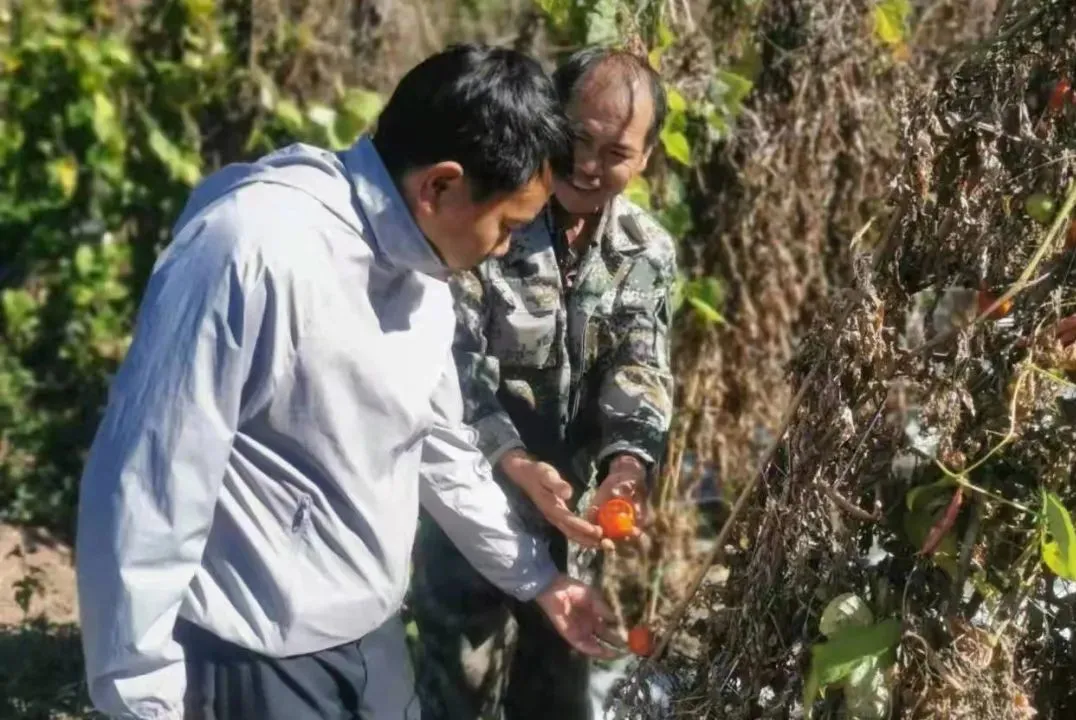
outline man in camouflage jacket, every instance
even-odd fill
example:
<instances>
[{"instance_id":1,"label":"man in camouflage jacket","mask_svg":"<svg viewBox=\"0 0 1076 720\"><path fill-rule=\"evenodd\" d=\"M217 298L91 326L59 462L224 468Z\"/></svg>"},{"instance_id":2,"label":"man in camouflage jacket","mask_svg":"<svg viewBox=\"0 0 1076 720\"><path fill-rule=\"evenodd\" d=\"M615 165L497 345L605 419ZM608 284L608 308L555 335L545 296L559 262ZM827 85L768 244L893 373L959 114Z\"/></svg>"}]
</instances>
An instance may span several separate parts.
<instances>
[{"instance_id":1,"label":"man in camouflage jacket","mask_svg":"<svg viewBox=\"0 0 1076 720\"><path fill-rule=\"evenodd\" d=\"M593 547L602 539L600 529L573 513L581 494L597 480L636 476L647 486L663 456L672 408L672 380L669 368L670 291L676 274L675 247L671 236L643 210L617 193L600 208L588 243L574 251L559 220L565 215L555 199L530 225L515 233L509 253L453 280L458 320L455 348L467 421L477 432L478 446L496 469L495 475L530 529L547 535L555 561L565 570L569 543ZM434 523L424 523L418 537L411 599L422 647L417 669L424 718L462 720L492 718L591 718L588 661L573 651L531 607L511 600L475 573ZM611 56L646 80L653 80L649 67L606 50L580 56L569 90L582 85L578 78ZM665 110L660 83L650 83L655 117L645 129L646 142L652 142ZM537 472L532 484L520 481L512 463Z\"/></svg>"}]
</instances>

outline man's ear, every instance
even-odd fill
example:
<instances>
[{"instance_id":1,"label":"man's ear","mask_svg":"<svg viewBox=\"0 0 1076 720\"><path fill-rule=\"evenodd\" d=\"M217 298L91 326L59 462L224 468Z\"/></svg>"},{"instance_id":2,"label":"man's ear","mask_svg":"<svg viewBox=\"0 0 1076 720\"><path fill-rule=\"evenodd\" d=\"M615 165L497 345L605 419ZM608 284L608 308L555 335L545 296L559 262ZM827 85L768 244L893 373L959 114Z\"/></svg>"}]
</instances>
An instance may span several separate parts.
<instances>
[{"instance_id":1,"label":"man's ear","mask_svg":"<svg viewBox=\"0 0 1076 720\"><path fill-rule=\"evenodd\" d=\"M444 161L413 171L408 183L413 191L416 204L416 211L428 215L436 213L443 205L447 193L464 181L464 172L461 164L451 161Z\"/></svg>"}]
</instances>

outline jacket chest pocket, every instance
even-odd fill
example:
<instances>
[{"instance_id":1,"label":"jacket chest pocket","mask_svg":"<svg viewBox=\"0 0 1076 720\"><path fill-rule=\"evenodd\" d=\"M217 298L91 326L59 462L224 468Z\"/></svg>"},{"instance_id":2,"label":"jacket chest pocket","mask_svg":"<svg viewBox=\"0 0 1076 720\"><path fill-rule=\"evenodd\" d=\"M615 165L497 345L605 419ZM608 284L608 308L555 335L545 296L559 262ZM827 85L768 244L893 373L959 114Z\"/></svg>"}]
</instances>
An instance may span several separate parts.
<instances>
[{"instance_id":1,"label":"jacket chest pocket","mask_svg":"<svg viewBox=\"0 0 1076 720\"><path fill-rule=\"evenodd\" d=\"M496 356L502 365L525 368L543 369L557 366L559 359L560 335L563 322L559 294L552 290L548 292L540 286L525 288L521 279L500 277L493 280L494 297L493 312L488 338L490 354Z\"/></svg>"}]
</instances>

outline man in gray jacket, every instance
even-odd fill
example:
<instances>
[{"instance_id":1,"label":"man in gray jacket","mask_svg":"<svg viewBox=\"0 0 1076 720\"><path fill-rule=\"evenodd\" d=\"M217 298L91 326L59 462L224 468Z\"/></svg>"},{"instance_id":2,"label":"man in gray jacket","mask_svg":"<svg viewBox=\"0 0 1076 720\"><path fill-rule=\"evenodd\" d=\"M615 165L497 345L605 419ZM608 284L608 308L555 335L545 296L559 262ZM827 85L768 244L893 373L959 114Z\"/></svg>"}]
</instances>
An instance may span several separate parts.
<instances>
[{"instance_id":1,"label":"man in gray jacket","mask_svg":"<svg viewBox=\"0 0 1076 720\"><path fill-rule=\"evenodd\" d=\"M76 560L90 696L101 711L121 718L418 718L398 611L407 587L410 555L420 502L484 577L522 601L535 600L568 643L591 655L609 655L598 642L610 612L593 592L557 573L542 540L523 531L462 422L458 380L451 354L454 317L447 276L507 250L512 231L533 219L550 195L552 168L570 155L568 133L550 81L534 61L508 50L461 45L428 59L405 76L384 109L375 132L340 154L300 145L215 173L195 190L146 288L131 349L117 376L82 479Z\"/></svg>"}]
</instances>

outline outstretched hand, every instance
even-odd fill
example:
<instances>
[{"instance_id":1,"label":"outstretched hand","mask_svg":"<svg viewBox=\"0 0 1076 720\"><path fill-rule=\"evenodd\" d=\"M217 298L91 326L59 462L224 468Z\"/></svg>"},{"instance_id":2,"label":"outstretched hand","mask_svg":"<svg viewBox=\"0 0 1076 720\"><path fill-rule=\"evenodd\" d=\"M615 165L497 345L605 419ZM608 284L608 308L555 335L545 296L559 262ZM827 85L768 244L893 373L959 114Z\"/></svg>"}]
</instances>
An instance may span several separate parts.
<instances>
[{"instance_id":1,"label":"outstretched hand","mask_svg":"<svg viewBox=\"0 0 1076 720\"><path fill-rule=\"evenodd\" d=\"M567 539L583 547L597 547L601 540L601 529L596 525L576 515L568 505L573 493L572 486L562 478L556 469L550 464L532 459L524 453L514 452L506 455L501 462L502 468L511 480L524 491L530 500L552 526L564 534Z\"/></svg>"},{"instance_id":2,"label":"outstretched hand","mask_svg":"<svg viewBox=\"0 0 1076 720\"><path fill-rule=\"evenodd\" d=\"M604 659L614 659L618 654L601 642L623 647L625 641L616 630L614 614L596 590L560 574L549 587L537 597L536 601L549 618L557 632L576 650L589 656Z\"/></svg>"}]
</instances>

